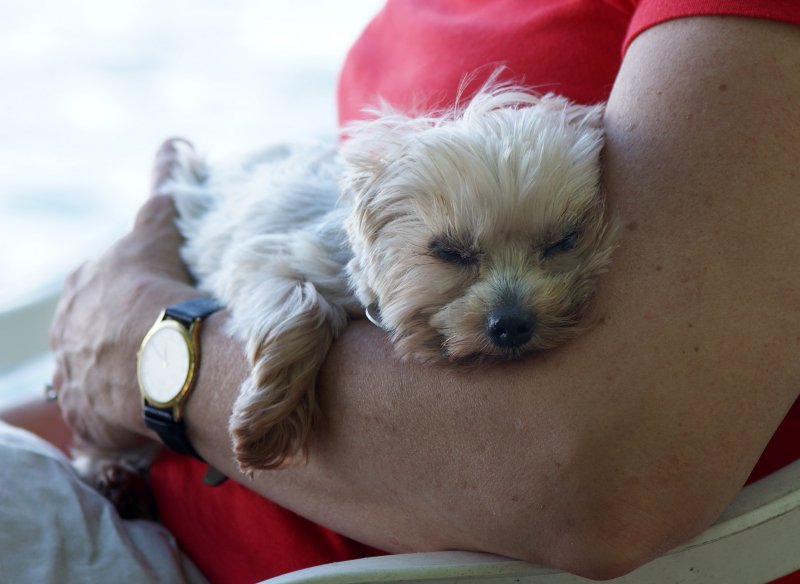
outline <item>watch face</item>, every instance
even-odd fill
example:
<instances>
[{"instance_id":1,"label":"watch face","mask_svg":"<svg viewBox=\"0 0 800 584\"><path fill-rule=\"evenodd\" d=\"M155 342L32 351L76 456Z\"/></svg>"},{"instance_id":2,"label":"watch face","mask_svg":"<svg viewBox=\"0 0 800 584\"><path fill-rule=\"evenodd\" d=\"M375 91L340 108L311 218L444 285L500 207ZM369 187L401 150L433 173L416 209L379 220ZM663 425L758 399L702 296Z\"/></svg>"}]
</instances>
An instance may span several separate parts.
<instances>
[{"instance_id":1,"label":"watch face","mask_svg":"<svg viewBox=\"0 0 800 584\"><path fill-rule=\"evenodd\" d=\"M174 321L164 321L149 333L140 350L138 362L138 375L141 388L148 400L165 406L180 394L186 383L191 367L191 359L188 337L184 328Z\"/></svg>"}]
</instances>

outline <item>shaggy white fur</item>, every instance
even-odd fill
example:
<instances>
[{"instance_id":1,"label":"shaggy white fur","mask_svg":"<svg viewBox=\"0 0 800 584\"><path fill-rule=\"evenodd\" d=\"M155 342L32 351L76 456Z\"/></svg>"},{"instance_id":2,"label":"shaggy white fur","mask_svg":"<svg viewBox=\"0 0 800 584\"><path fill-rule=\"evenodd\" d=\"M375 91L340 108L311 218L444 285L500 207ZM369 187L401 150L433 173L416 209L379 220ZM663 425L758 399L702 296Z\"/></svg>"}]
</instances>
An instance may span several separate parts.
<instances>
[{"instance_id":1,"label":"shaggy white fur","mask_svg":"<svg viewBox=\"0 0 800 584\"><path fill-rule=\"evenodd\" d=\"M369 305L378 312L400 355L428 362L516 358L526 352L558 345L582 330L597 276L607 268L614 243L600 190L600 153L602 146L602 106L577 106L556 95L536 96L514 87L486 87L463 107L431 115L410 117L385 107L373 119L346 127L347 140L338 148L326 144L288 145L271 148L232 170L210 170L188 145L182 146L170 181L161 191L174 197L180 214L179 226L187 240L182 255L201 288L230 309L232 334L244 341L254 370L239 392L230 423L238 463L246 471L279 467L303 451L318 411L314 385L316 374L334 338Z\"/></svg>"},{"instance_id":2,"label":"shaggy white fur","mask_svg":"<svg viewBox=\"0 0 800 584\"><path fill-rule=\"evenodd\" d=\"M373 119L348 126L343 144L296 144L273 147L229 170L209 168L188 144L178 143L170 180L160 190L174 198L180 215L178 226L187 239L182 254L200 289L215 297L231 311L231 333L245 342L253 371L239 391L229 424L238 463L245 472L281 467L303 456L318 410L314 380L329 348L351 318L363 317L366 306L377 313L400 355L427 362L477 363L490 359L508 359L563 343L588 327L587 309L594 293L596 279L609 265L615 229L606 212L600 186L603 106L578 106L556 95L537 96L516 88L487 85L463 107L413 118L384 107Z\"/></svg>"}]
</instances>

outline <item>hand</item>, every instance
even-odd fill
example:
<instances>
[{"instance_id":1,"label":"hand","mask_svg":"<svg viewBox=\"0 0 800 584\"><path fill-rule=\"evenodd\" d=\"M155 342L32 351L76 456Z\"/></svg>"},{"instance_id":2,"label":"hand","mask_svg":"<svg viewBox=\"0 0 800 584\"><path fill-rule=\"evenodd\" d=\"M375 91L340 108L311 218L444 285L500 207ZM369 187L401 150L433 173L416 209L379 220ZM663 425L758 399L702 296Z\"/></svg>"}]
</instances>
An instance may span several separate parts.
<instances>
[{"instance_id":1,"label":"hand","mask_svg":"<svg viewBox=\"0 0 800 584\"><path fill-rule=\"evenodd\" d=\"M140 210L132 231L98 258L83 265L67 278L51 329L50 338L56 361L53 385L57 391L62 414L78 439L102 448L125 449L142 445L148 434L141 421L141 403L136 374L136 353L143 337L163 307L196 295L191 279L178 254L182 239L174 225L175 209L170 197L152 196ZM173 141L167 141L159 151L154 176L154 187L158 186L168 173L170 157L174 152Z\"/></svg>"}]
</instances>

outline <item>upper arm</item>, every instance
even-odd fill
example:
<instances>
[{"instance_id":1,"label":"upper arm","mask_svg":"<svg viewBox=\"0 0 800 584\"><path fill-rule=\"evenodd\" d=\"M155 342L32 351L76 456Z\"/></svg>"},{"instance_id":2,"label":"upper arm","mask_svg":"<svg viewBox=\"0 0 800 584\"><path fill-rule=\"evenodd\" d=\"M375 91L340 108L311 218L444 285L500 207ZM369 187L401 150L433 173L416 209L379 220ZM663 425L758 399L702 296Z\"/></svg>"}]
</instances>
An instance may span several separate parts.
<instances>
[{"instance_id":1,"label":"upper arm","mask_svg":"<svg viewBox=\"0 0 800 584\"><path fill-rule=\"evenodd\" d=\"M709 441L707 466L721 465L725 474L743 481L776 426L797 397L800 384L800 272L792 268L800 259L795 243L800 215L800 28L759 20L705 17L671 22L647 31L631 45L609 101L606 116L605 182L610 202L625 228L601 300L607 323L616 323L606 341L622 353L611 359L629 398L641 397L645 414L649 404L666 407L675 425L684 426L691 439ZM602 343L603 330L593 342Z\"/></svg>"},{"instance_id":2,"label":"upper arm","mask_svg":"<svg viewBox=\"0 0 800 584\"><path fill-rule=\"evenodd\" d=\"M579 460L591 460L604 447L621 452L596 458L607 468L588 468L595 479L618 485L621 499L612 508L623 519L620 527L645 542L641 560L680 542L711 522L736 493L800 389L800 271L794 269L800 259L796 241L800 218L800 29L773 22L734 18L705 17L668 22L643 33L629 48L609 101L606 116L605 184L610 202L623 226L620 244L598 300L605 322L585 343L594 345L598 391L615 408L594 421L601 443L591 443L591 431ZM618 436L603 427L617 423Z\"/></svg>"}]
</instances>

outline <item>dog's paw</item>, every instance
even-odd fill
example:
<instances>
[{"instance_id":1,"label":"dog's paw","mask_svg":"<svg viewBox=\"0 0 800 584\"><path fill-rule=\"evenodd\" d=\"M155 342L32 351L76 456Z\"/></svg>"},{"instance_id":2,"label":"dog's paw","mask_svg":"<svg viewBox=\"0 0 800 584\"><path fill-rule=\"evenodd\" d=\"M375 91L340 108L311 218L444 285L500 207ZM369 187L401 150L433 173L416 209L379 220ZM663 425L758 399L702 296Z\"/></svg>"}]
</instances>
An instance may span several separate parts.
<instances>
[{"instance_id":1,"label":"dog's paw","mask_svg":"<svg viewBox=\"0 0 800 584\"><path fill-rule=\"evenodd\" d=\"M125 519L157 519L157 506L144 473L130 465L119 461L102 463L99 468L99 475L97 479L96 489L113 504L120 516Z\"/></svg>"},{"instance_id":2,"label":"dog's paw","mask_svg":"<svg viewBox=\"0 0 800 584\"><path fill-rule=\"evenodd\" d=\"M268 426L258 422L252 423L242 416L234 417L231 422L230 429L235 457L241 471L250 477L257 470L274 470L286 468L305 458L303 454L303 448L297 434L297 430L290 419L286 419Z\"/></svg>"}]
</instances>

